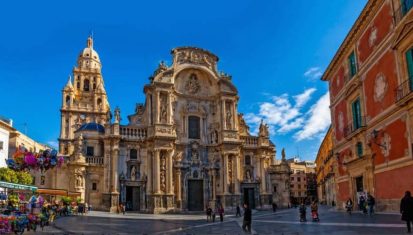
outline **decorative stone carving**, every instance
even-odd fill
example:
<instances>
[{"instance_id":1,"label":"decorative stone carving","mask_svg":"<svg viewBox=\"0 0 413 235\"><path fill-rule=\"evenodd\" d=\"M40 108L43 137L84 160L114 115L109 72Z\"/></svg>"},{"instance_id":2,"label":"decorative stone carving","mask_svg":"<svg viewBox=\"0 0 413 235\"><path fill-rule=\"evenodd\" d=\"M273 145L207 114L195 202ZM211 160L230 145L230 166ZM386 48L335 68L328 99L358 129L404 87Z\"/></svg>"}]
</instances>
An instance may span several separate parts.
<instances>
[{"instance_id":1,"label":"decorative stone carving","mask_svg":"<svg viewBox=\"0 0 413 235\"><path fill-rule=\"evenodd\" d=\"M161 152L160 161L160 188L162 192L166 192L166 158L165 153Z\"/></svg>"},{"instance_id":2,"label":"decorative stone carving","mask_svg":"<svg viewBox=\"0 0 413 235\"><path fill-rule=\"evenodd\" d=\"M187 93L193 94L197 94L200 89L201 86L200 85L197 77L196 74L191 74L185 86L185 90L189 92Z\"/></svg>"},{"instance_id":3,"label":"decorative stone carving","mask_svg":"<svg viewBox=\"0 0 413 235\"><path fill-rule=\"evenodd\" d=\"M188 63L203 65L211 69L214 69L216 59L214 58L210 55L200 50L188 49L181 49L175 53L176 58L176 62L179 64Z\"/></svg>"},{"instance_id":4,"label":"decorative stone carving","mask_svg":"<svg viewBox=\"0 0 413 235\"><path fill-rule=\"evenodd\" d=\"M228 178L230 183L234 182L233 181L233 157L231 156L232 157L228 157Z\"/></svg>"},{"instance_id":5,"label":"decorative stone carving","mask_svg":"<svg viewBox=\"0 0 413 235\"><path fill-rule=\"evenodd\" d=\"M374 101L377 102L381 102L383 99L387 91L388 85L385 77L384 74L380 73L376 76L375 80L374 89Z\"/></svg>"},{"instance_id":6,"label":"decorative stone carving","mask_svg":"<svg viewBox=\"0 0 413 235\"><path fill-rule=\"evenodd\" d=\"M343 132L344 130L344 117L343 112L340 111L338 117L338 128L340 132Z\"/></svg>"},{"instance_id":7,"label":"decorative stone carving","mask_svg":"<svg viewBox=\"0 0 413 235\"><path fill-rule=\"evenodd\" d=\"M374 25L371 29L371 30L369 38L369 46L372 47L374 46L377 40L378 31L376 27Z\"/></svg>"},{"instance_id":8,"label":"decorative stone carving","mask_svg":"<svg viewBox=\"0 0 413 235\"><path fill-rule=\"evenodd\" d=\"M381 145L384 146L386 146L386 148L383 148L382 146L381 151L382 153L385 158L388 158L390 154L391 146L391 138L389 134L385 133L381 141Z\"/></svg>"},{"instance_id":9,"label":"decorative stone carving","mask_svg":"<svg viewBox=\"0 0 413 235\"><path fill-rule=\"evenodd\" d=\"M196 162L195 163L199 162L200 158L199 160L199 154L198 143L194 142L193 144L192 142L191 149L191 158L192 162Z\"/></svg>"}]
</instances>

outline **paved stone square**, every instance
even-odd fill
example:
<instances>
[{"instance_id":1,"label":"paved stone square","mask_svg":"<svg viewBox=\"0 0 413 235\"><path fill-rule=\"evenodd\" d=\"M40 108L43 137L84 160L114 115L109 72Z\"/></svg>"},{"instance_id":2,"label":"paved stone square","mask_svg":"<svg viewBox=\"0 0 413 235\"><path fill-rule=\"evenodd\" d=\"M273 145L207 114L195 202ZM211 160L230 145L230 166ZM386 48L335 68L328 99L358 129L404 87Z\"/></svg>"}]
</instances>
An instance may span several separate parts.
<instances>
[{"instance_id":1,"label":"paved stone square","mask_svg":"<svg viewBox=\"0 0 413 235\"><path fill-rule=\"evenodd\" d=\"M159 215L130 213L125 215L111 214L103 212L93 212L85 216L78 216L64 217L57 220L55 226L46 227L43 232L37 232L37 234L154 234L246 234L241 230L242 218L237 218L232 215L226 215L222 224L217 216L216 223L206 222L204 214L168 215ZM354 213L351 215L341 212L337 212L333 209L321 206L320 209L320 222L311 222L308 209L307 217L308 222L300 223L298 217L298 209L293 208L291 209L280 210L275 213L268 211L256 211L253 215L252 233L255 234L303 235L310 234L336 234L340 235L365 234L405 234L406 230L404 222L400 220L400 216L393 214L377 214L370 216L359 213Z\"/></svg>"}]
</instances>

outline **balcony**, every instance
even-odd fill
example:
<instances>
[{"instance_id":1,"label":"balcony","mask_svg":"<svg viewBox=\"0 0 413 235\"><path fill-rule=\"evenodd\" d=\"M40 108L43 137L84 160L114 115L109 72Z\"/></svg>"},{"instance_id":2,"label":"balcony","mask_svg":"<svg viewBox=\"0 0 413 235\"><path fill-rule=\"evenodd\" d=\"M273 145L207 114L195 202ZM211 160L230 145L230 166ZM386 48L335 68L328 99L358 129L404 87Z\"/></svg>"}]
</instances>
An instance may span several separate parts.
<instances>
[{"instance_id":1,"label":"balcony","mask_svg":"<svg viewBox=\"0 0 413 235\"><path fill-rule=\"evenodd\" d=\"M396 102L398 102L405 98L406 97L411 93L412 93L412 84L413 76L409 78L404 82L397 87L395 91L396 95Z\"/></svg>"},{"instance_id":2,"label":"balcony","mask_svg":"<svg viewBox=\"0 0 413 235\"><path fill-rule=\"evenodd\" d=\"M401 4L397 10L395 10L394 15L395 21L397 25L411 9L413 6L413 0L402 0L401 3Z\"/></svg>"},{"instance_id":3,"label":"balcony","mask_svg":"<svg viewBox=\"0 0 413 235\"><path fill-rule=\"evenodd\" d=\"M347 125L344 129L344 134L345 138L351 138L356 132L360 130L365 129L366 125L366 120L365 116L361 116L360 120L356 125L352 122Z\"/></svg>"},{"instance_id":4,"label":"balcony","mask_svg":"<svg viewBox=\"0 0 413 235\"><path fill-rule=\"evenodd\" d=\"M247 147L257 147L258 145L258 137L247 136L245 137L241 137L243 144Z\"/></svg>"},{"instance_id":5,"label":"balcony","mask_svg":"<svg viewBox=\"0 0 413 235\"><path fill-rule=\"evenodd\" d=\"M125 138L130 139L134 139L141 140L146 139L147 136L147 132L146 128L130 127L125 126L121 126L120 129L120 135Z\"/></svg>"},{"instance_id":6,"label":"balcony","mask_svg":"<svg viewBox=\"0 0 413 235\"><path fill-rule=\"evenodd\" d=\"M104 158L100 156L90 156L86 157L86 162L91 165L103 165L104 162Z\"/></svg>"}]
</instances>

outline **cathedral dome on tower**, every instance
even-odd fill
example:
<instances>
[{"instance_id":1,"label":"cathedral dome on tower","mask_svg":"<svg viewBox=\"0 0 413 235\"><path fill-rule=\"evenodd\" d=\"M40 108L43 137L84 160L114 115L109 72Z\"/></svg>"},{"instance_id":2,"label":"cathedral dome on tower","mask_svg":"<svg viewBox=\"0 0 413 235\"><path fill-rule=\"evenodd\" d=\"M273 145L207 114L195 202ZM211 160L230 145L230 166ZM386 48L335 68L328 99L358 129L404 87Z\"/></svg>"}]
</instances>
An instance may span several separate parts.
<instances>
[{"instance_id":1,"label":"cathedral dome on tower","mask_svg":"<svg viewBox=\"0 0 413 235\"><path fill-rule=\"evenodd\" d=\"M82 68L86 68L99 69L101 68L101 64L100 59L98 53L94 50L93 45L93 39L90 35L87 40L87 44L85 48L83 49L79 55L78 62L78 66Z\"/></svg>"}]
</instances>

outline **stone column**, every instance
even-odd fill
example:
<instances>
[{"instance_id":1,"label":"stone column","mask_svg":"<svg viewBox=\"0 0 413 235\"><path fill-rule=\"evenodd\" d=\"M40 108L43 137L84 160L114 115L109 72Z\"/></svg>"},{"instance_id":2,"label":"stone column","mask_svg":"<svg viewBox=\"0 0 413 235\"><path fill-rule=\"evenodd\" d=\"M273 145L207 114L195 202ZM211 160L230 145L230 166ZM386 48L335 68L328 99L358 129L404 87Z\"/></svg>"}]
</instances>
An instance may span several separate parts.
<instances>
[{"instance_id":1,"label":"stone column","mask_svg":"<svg viewBox=\"0 0 413 235\"><path fill-rule=\"evenodd\" d=\"M224 130L228 129L226 123L226 113L225 100L222 100L222 109L221 107L222 112L221 119L221 123L225 124L223 125L224 129L223 127Z\"/></svg>"},{"instance_id":2,"label":"stone column","mask_svg":"<svg viewBox=\"0 0 413 235\"><path fill-rule=\"evenodd\" d=\"M235 173L234 182L235 186L234 188L235 194L239 194L240 192L240 161L240 157L237 153L237 155L235 155Z\"/></svg>"},{"instance_id":3,"label":"stone column","mask_svg":"<svg viewBox=\"0 0 413 235\"><path fill-rule=\"evenodd\" d=\"M182 200L181 193L182 195L181 190L181 169L177 168L176 171L176 185L175 185L177 188L177 193L176 198L179 203Z\"/></svg>"},{"instance_id":4,"label":"stone column","mask_svg":"<svg viewBox=\"0 0 413 235\"><path fill-rule=\"evenodd\" d=\"M147 160L146 165L147 163L147 193L149 193L149 194L153 193L153 183L152 185L153 177L153 170L152 172L153 166L153 156L154 156L153 152L149 152L148 150L147 156Z\"/></svg>"},{"instance_id":5,"label":"stone column","mask_svg":"<svg viewBox=\"0 0 413 235\"><path fill-rule=\"evenodd\" d=\"M173 164L172 157L174 152L172 150L167 153L169 153L167 157L167 189L167 193L173 195L174 192L173 187L173 182L172 184L173 178Z\"/></svg>"},{"instance_id":6,"label":"stone column","mask_svg":"<svg viewBox=\"0 0 413 235\"><path fill-rule=\"evenodd\" d=\"M265 192L265 176L264 163L262 158L260 158L260 177L261 181L260 186L260 192L263 193Z\"/></svg>"},{"instance_id":7,"label":"stone column","mask_svg":"<svg viewBox=\"0 0 413 235\"><path fill-rule=\"evenodd\" d=\"M117 149L113 149L112 152L112 184L111 191L116 193L118 192L117 188L118 184L118 158L119 150Z\"/></svg>"},{"instance_id":8,"label":"stone column","mask_svg":"<svg viewBox=\"0 0 413 235\"><path fill-rule=\"evenodd\" d=\"M223 192L224 194L228 194L228 154L224 154L223 157L224 158L223 163L224 163L223 166L223 182L224 180L223 185Z\"/></svg>"},{"instance_id":9,"label":"stone column","mask_svg":"<svg viewBox=\"0 0 413 235\"><path fill-rule=\"evenodd\" d=\"M212 192L212 198L215 202L216 198L216 174L215 170L213 170L212 177L213 182L212 187L213 187Z\"/></svg>"},{"instance_id":10,"label":"stone column","mask_svg":"<svg viewBox=\"0 0 413 235\"><path fill-rule=\"evenodd\" d=\"M153 160L153 168L154 188L154 192L155 194L159 194L161 193L160 190L160 150L155 150L155 154Z\"/></svg>"}]
</instances>

